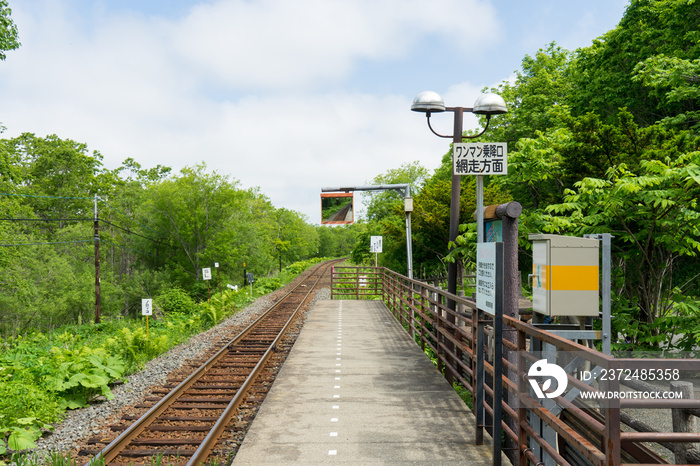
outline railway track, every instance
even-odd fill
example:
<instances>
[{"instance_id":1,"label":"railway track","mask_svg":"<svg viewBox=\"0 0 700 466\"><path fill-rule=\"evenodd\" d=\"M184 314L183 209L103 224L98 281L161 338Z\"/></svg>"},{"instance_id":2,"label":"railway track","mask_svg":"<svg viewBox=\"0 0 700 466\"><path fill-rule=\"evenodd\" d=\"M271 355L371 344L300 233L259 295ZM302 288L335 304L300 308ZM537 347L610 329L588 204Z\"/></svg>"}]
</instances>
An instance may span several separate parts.
<instances>
[{"instance_id":1,"label":"railway track","mask_svg":"<svg viewBox=\"0 0 700 466\"><path fill-rule=\"evenodd\" d=\"M147 398L144 404L133 407L146 412L136 416L124 416L119 424L111 427L116 437L91 439L91 446L80 451L80 457L93 457L88 464L186 464L225 463L227 459L227 448L222 437L226 432L241 430L237 426L243 418L251 418L250 414L241 412L240 408L261 401L273 378L267 363L274 357L287 332L301 310L310 300L322 279L329 279L328 271L335 260L317 265L304 279L234 338L227 342L207 360L188 375L172 381L153 393L157 396Z\"/></svg>"}]
</instances>

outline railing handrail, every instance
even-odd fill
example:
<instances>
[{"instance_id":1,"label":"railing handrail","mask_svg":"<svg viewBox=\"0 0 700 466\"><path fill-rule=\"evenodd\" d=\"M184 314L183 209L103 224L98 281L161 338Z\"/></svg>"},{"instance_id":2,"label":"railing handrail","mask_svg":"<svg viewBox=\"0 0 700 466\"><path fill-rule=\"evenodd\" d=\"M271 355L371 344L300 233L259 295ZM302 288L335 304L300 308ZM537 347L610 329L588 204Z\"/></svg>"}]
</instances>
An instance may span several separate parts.
<instances>
[{"instance_id":1,"label":"railing handrail","mask_svg":"<svg viewBox=\"0 0 700 466\"><path fill-rule=\"evenodd\" d=\"M381 296L389 309L424 349L429 348L436 353L439 368L447 378L461 383L474 394L476 389L473 378L476 361L476 337L478 311L475 302L467 297L455 296L431 284L404 276L385 268L347 266L337 268L372 270L372 281L381 275ZM619 410L615 416L614 411L625 406L644 407L651 403L688 411L692 415L700 412L700 401L694 400L667 401L663 403L614 400L604 410L604 423L593 419L572 403L558 398L567 409L567 416L572 416L602 437L602 444L599 448L583 438L574 427L551 413L536 399L523 392L525 373L504 354L503 392L516 397L522 396L531 413L553 428L581 454L594 464L616 465L621 463L621 440L639 442L646 441L659 442L673 446L668 442L700 442L700 434L686 433L681 434L646 432L621 434ZM563 351L574 354L603 369L656 368L685 370L700 369L700 360L615 358L512 317L503 316L504 330L518 333L518 345L505 341L502 346L512 353L519 352L523 357L510 357L527 365L536 357L524 351L526 339L548 343ZM502 402L503 417L513 419L514 424L502 423L503 432L519 446L516 462L524 464L529 460L534 464L541 461L528 446L536 444L558 461L563 459L554 447L550 446L522 419L523 405L516 409ZM574 388L590 391L601 391L567 374ZM603 389L619 389L619 381L614 381L611 386ZM485 372L494 373L490 363L485 362ZM492 407L485 403L484 408L489 413L493 412ZM515 375L516 381L508 378L508 371ZM485 384L484 388L487 392L491 389ZM354 296L352 291L344 296ZM450 301L456 303L452 310Z\"/></svg>"}]
</instances>

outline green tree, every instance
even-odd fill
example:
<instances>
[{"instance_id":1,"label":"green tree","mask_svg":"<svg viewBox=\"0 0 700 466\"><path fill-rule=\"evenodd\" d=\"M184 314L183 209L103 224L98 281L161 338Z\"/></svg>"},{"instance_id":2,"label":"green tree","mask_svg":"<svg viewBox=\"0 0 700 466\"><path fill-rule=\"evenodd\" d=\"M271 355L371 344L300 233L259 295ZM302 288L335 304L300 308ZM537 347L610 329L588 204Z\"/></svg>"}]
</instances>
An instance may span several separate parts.
<instances>
[{"instance_id":1,"label":"green tree","mask_svg":"<svg viewBox=\"0 0 700 466\"><path fill-rule=\"evenodd\" d=\"M417 195L429 174L427 169L422 166L418 160L413 162L403 164L398 168L388 170L385 174L377 175L370 183L371 186L394 184L409 184L412 197ZM366 215L369 220L381 220L389 216L395 215L395 206L399 204L403 205L403 195L395 190L383 190L385 191L367 192L364 194L367 211Z\"/></svg>"},{"instance_id":2,"label":"green tree","mask_svg":"<svg viewBox=\"0 0 700 466\"><path fill-rule=\"evenodd\" d=\"M575 91L569 100L574 115L582 115L588 112L595 112L607 123L616 116L619 108L627 108L640 125L647 126L665 118L674 116L687 111L688 102L669 102L664 95L645 85L644 80L633 80L634 76L639 72L639 64L660 55L685 60L693 60L700 56L700 13L694 0L632 0L618 26L605 34L590 46L577 51L569 71ZM696 100L693 105L696 111L698 104Z\"/></svg>"},{"instance_id":3,"label":"green tree","mask_svg":"<svg viewBox=\"0 0 700 466\"><path fill-rule=\"evenodd\" d=\"M693 129L696 133L700 132L700 108L698 104L700 100L700 59L693 60L676 57L669 57L662 54L649 58L637 64L634 70L633 81L642 83L652 89L652 93L656 94L664 104L678 108L677 112L662 119L661 122L675 128Z\"/></svg>"},{"instance_id":4,"label":"green tree","mask_svg":"<svg viewBox=\"0 0 700 466\"><path fill-rule=\"evenodd\" d=\"M319 246L319 238L316 229L309 225L303 215L287 209L281 208L276 210L276 215L278 226L277 236L274 240L274 249L278 259L279 267L280 272L283 266L283 260L287 264L315 256L317 254Z\"/></svg>"},{"instance_id":5,"label":"green tree","mask_svg":"<svg viewBox=\"0 0 700 466\"><path fill-rule=\"evenodd\" d=\"M633 115L626 109L622 109L606 124L597 114L589 113L577 118L571 118L567 121L571 134L571 138L568 143L560 144L556 146L561 155L566 187L571 187L574 182L586 177L603 178L608 168L624 163L634 172L638 170L642 160L659 159L691 150L695 145L694 138L687 132L672 132L661 125L641 126L635 123Z\"/></svg>"},{"instance_id":6,"label":"green tree","mask_svg":"<svg viewBox=\"0 0 700 466\"><path fill-rule=\"evenodd\" d=\"M604 178L586 178L576 184L575 191L567 191L564 202L546 208L553 216L544 219L544 230L551 232L567 232L579 235L587 233L614 232L619 279L617 307L614 314L619 328L636 348L660 349L661 344L670 345L674 334L684 332L688 348L694 347L700 340L700 326L682 327L676 317L684 317L680 310L685 303L694 303L689 309L698 309L699 299L686 296L689 285L697 280L698 275L683 283L674 282L674 270L681 257L697 257L700 252L700 152L694 151L658 160L643 160L636 174L624 164L609 168ZM698 316L686 316L695 322Z\"/></svg>"},{"instance_id":7,"label":"green tree","mask_svg":"<svg viewBox=\"0 0 700 466\"><path fill-rule=\"evenodd\" d=\"M93 217L94 203L92 198L96 195L108 197L117 181L116 175L103 167L101 154L96 151L89 155L86 144L67 139L62 139L55 135L44 137L38 137L31 133L24 133L18 137L3 141L4 150L9 152L12 160L18 163L20 174L15 173L12 177L22 181L15 184L13 191L18 194L31 195L24 201L32 207L37 216L44 218L60 218ZM63 227L64 222L53 226Z\"/></svg>"},{"instance_id":8,"label":"green tree","mask_svg":"<svg viewBox=\"0 0 700 466\"><path fill-rule=\"evenodd\" d=\"M158 237L170 245L170 256L169 264L181 272L192 281L201 279L201 269L217 260L216 256L225 249L225 243L230 243L233 238L230 222L236 215L244 194L236 188L236 182L216 173L207 173L205 164L201 164L191 168L187 167L182 169L179 175L162 181L152 187L146 200L148 205L144 213L144 222L158 232Z\"/></svg>"},{"instance_id":9,"label":"green tree","mask_svg":"<svg viewBox=\"0 0 700 466\"><path fill-rule=\"evenodd\" d=\"M568 71L572 53L552 42L532 56L526 55L522 62L522 71L516 71L516 78L513 83L506 81L493 90L504 98L509 112L492 119L488 131L482 138L486 138L490 141L496 141L514 144L523 138L536 138L538 133L543 133L562 125L562 121L568 114L568 104L572 91L572 83L568 76ZM485 125L485 117L481 123Z\"/></svg>"},{"instance_id":10,"label":"green tree","mask_svg":"<svg viewBox=\"0 0 700 466\"><path fill-rule=\"evenodd\" d=\"M11 18L11 9L9 8L7 0L0 0L0 60L5 60L6 56L5 52L19 48L20 44L19 40L18 31L16 26Z\"/></svg>"},{"instance_id":11,"label":"green tree","mask_svg":"<svg viewBox=\"0 0 700 466\"><path fill-rule=\"evenodd\" d=\"M559 127L543 133L538 133L536 138L521 138L508 153L508 174L503 176L494 176L491 182L503 192L507 192L528 210L543 208L552 203L557 203L562 200L565 187L563 159L560 149L570 144L572 139L571 132L566 128Z\"/></svg>"},{"instance_id":12,"label":"green tree","mask_svg":"<svg viewBox=\"0 0 700 466\"><path fill-rule=\"evenodd\" d=\"M368 224L368 230L373 234L366 236L358 235L358 239L356 256L364 255L369 258L369 236L383 236L383 251L379 258L382 265L406 274L407 269L406 242L406 220L404 206L404 194L396 190L383 190L365 194L366 198ZM397 184L409 184L412 198L415 198L419 194L423 184L428 176L428 171L417 161L405 163L396 169L390 169L385 173L377 176L371 181L370 186ZM373 254L370 263L374 263Z\"/></svg>"},{"instance_id":13,"label":"green tree","mask_svg":"<svg viewBox=\"0 0 700 466\"><path fill-rule=\"evenodd\" d=\"M446 258L449 251L449 235L451 192L452 150L442 158L442 164L426 182L414 200L414 241L413 246L416 275L428 278L434 276L446 276L447 272ZM473 223L476 206L476 176L462 176L460 187L460 222L464 224ZM512 197L490 179L498 177L485 177L484 205L498 204L510 201ZM457 256L458 264L458 275L462 277L464 270L464 256Z\"/></svg>"},{"instance_id":14,"label":"green tree","mask_svg":"<svg viewBox=\"0 0 700 466\"><path fill-rule=\"evenodd\" d=\"M358 229L358 225L353 225L331 226L333 227L323 225L317 226L316 229L319 239L318 257L340 257L349 256L356 241L356 237Z\"/></svg>"}]
</instances>

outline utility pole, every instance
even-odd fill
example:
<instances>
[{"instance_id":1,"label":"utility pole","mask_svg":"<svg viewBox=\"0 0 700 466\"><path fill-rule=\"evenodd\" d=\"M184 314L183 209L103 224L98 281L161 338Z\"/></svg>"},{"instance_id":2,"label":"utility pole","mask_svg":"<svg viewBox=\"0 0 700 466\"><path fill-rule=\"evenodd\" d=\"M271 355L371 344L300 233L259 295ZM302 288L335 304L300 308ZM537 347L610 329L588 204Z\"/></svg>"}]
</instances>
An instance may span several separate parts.
<instances>
[{"instance_id":1,"label":"utility pole","mask_svg":"<svg viewBox=\"0 0 700 466\"><path fill-rule=\"evenodd\" d=\"M99 241L99 220L97 208L97 194L95 194L94 203L94 233L95 255L95 323L100 324L100 316L101 312L100 305L101 298L100 297L100 276Z\"/></svg>"}]
</instances>

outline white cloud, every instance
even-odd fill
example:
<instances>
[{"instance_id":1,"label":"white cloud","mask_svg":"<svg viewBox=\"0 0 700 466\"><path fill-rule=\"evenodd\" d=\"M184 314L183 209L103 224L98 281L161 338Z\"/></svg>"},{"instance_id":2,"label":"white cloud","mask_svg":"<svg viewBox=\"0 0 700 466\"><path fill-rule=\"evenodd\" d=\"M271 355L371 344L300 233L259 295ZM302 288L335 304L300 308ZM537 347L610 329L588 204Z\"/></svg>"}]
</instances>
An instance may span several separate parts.
<instances>
[{"instance_id":1,"label":"white cloud","mask_svg":"<svg viewBox=\"0 0 700 466\"><path fill-rule=\"evenodd\" d=\"M423 116L409 111L411 96L371 94L345 90L340 83L364 60L384 60L410 56L413 45L429 37L439 37L469 49L490 39L487 30L498 23L491 5L473 0L299 0L221 1L195 6L186 17L169 20L135 14L111 13L97 7L88 12L68 9L71 4L55 0L13 2L13 16L20 30L22 47L0 65L0 121L9 129L2 137L13 137L25 131L74 139L102 152L107 168L115 168L128 156L148 167L160 164L178 169L204 161L211 168L239 179L244 187L259 186L276 206L301 211L317 222L321 186L362 183L403 163L418 160L429 169L436 168L450 143L429 133ZM479 90L465 99L452 88L444 95L458 105L471 106Z\"/></svg>"},{"instance_id":2,"label":"white cloud","mask_svg":"<svg viewBox=\"0 0 700 466\"><path fill-rule=\"evenodd\" d=\"M428 35L438 35L463 46L465 50L473 50L491 39L488 32L498 25L493 8L476 0L338 0L331 2L324 0L264 0L257 2L230 0L197 6L184 21L172 25L176 49L206 77L213 77L230 86L283 89L316 84L324 80L342 78L352 70L359 59L376 60L401 57L409 53L411 46Z\"/></svg>"}]
</instances>

